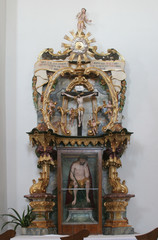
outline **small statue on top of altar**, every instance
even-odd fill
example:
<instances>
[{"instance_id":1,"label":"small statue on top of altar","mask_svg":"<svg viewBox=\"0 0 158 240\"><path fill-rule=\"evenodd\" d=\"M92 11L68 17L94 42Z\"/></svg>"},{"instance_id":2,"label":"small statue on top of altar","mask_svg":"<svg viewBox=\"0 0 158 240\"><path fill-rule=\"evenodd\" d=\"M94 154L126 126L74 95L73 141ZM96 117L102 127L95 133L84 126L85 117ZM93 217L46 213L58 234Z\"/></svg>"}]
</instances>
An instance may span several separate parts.
<instances>
[{"instance_id":1,"label":"small statue on top of altar","mask_svg":"<svg viewBox=\"0 0 158 240\"><path fill-rule=\"evenodd\" d=\"M85 23L91 23L92 21L93 20L89 20L86 15L86 10L87 9L83 8L82 7L81 12L78 13L76 17L77 17L78 21L77 26L78 32L83 32L83 29L86 29L86 27Z\"/></svg>"}]
</instances>

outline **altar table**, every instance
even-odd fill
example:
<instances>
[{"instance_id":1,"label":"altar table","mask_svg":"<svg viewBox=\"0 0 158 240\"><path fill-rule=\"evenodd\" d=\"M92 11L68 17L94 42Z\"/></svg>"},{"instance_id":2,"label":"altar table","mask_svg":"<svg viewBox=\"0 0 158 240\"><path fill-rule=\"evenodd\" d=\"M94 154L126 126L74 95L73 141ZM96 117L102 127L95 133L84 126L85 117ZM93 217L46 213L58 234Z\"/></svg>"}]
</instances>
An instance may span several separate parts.
<instances>
[{"instance_id":1,"label":"altar table","mask_svg":"<svg viewBox=\"0 0 158 240\"><path fill-rule=\"evenodd\" d=\"M131 234L127 235L91 235L85 238L85 240L136 240L135 235ZM14 237L14 240L60 240L60 237L63 237L63 235L53 235L55 234L51 235L52 234L48 235L42 235L38 236L28 235L21 235Z\"/></svg>"}]
</instances>

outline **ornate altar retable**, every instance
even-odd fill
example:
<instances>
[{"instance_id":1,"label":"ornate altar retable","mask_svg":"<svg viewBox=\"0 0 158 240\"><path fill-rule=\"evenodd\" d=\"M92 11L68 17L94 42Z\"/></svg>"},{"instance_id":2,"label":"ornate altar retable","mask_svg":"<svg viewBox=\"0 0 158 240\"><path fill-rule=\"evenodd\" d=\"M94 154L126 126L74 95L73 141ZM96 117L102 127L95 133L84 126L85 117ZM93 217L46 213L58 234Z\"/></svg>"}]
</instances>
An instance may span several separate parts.
<instances>
[{"instance_id":1,"label":"ornate altar retable","mask_svg":"<svg viewBox=\"0 0 158 240\"><path fill-rule=\"evenodd\" d=\"M85 32L85 24L91 21L86 18L86 10L83 8L77 16L78 20L77 31L70 31L70 36L65 35L64 39L68 42L61 44L65 51L55 54L52 49L48 48L41 52L35 65L32 84L33 88L33 98L37 113L38 124L31 132L28 132L32 145L36 147L35 151L38 157L38 161L37 165L41 169L38 181L33 178L33 183L30 189L30 194L25 196L30 201L30 205L36 214L36 218L28 229L28 233L45 234L50 233L67 234L71 234L83 229L88 229L91 234L126 234L135 232L128 222L126 215L126 209L129 199L135 195L128 194L128 189L124 179L122 182L118 174L117 169L122 166L120 159L130 139L132 133L122 127L122 113L125 101L126 87L125 60L117 50L113 49L108 49L107 53L98 53L97 48L94 44L95 40L89 32Z\"/></svg>"}]
</instances>

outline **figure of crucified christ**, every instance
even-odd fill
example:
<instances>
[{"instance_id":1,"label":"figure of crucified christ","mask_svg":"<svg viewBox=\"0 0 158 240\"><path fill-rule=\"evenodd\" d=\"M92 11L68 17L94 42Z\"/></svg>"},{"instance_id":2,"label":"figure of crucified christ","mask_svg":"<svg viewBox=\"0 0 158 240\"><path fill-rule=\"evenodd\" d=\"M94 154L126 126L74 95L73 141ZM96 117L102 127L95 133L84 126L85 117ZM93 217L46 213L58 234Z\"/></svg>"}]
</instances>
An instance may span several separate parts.
<instances>
[{"instance_id":1,"label":"figure of crucified christ","mask_svg":"<svg viewBox=\"0 0 158 240\"><path fill-rule=\"evenodd\" d=\"M76 99L77 103L78 115L78 127L82 127L81 126L83 119L84 108L83 105L83 99L89 97L93 96L97 96L99 94L96 92L92 92L94 93L87 94L89 95L81 96L81 94L76 95L78 96L73 96L67 93L63 93L61 94L71 98Z\"/></svg>"}]
</instances>

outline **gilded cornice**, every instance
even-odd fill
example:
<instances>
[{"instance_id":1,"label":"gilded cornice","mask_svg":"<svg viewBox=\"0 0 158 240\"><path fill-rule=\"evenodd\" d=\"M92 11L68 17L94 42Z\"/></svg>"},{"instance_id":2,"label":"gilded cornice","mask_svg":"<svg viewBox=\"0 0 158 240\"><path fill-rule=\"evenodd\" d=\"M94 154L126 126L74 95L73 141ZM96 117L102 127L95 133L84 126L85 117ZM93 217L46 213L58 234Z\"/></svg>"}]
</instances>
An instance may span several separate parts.
<instances>
[{"instance_id":1,"label":"gilded cornice","mask_svg":"<svg viewBox=\"0 0 158 240\"><path fill-rule=\"evenodd\" d=\"M128 132L127 129L123 129L119 132L116 131L112 132L111 130L107 130L104 135L98 136L84 136L80 137L74 136L62 136L55 133L50 129L47 131L39 131L38 129L34 128L31 132L27 132L28 135L29 133L30 141L34 147L36 145L41 145L45 147L52 143L56 146L59 146L60 144L64 144L64 146L69 146L67 145L75 146L75 145L79 146L83 145L86 146L90 145L94 146L101 145L105 146L108 140L111 142L116 141L121 141L121 142L130 140L130 136L132 133L133 132Z\"/></svg>"}]
</instances>

